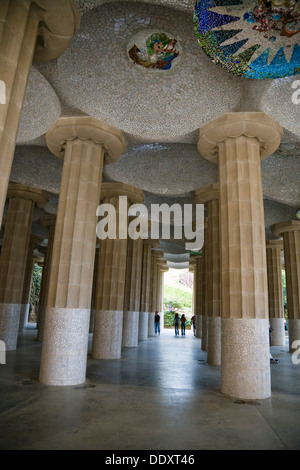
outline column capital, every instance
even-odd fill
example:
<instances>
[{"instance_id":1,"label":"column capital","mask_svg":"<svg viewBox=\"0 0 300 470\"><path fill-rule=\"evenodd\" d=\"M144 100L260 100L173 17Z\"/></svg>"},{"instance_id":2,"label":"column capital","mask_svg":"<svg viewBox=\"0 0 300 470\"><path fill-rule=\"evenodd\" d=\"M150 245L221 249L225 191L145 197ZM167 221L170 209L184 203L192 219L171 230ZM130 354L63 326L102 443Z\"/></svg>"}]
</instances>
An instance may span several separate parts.
<instances>
[{"instance_id":1,"label":"column capital","mask_svg":"<svg viewBox=\"0 0 300 470\"><path fill-rule=\"evenodd\" d=\"M153 249L151 252L151 254L154 258L158 259L162 259L164 257L164 253L161 251Z\"/></svg>"},{"instance_id":2,"label":"column capital","mask_svg":"<svg viewBox=\"0 0 300 470\"><path fill-rule=\"evenodd\" d=\"M152 249L158 247L160 244L159 240L149 239L143 239L143 244L151 247Z\"/></svg>"},{"instance_id":3,"label":"column capital","mask_svg":"<svg viewBox=\"0 0 300 470\"><path fill-rule=\"evenodd\" d=\"M67 49L74 35L79 28L81 17L74 0L27 0L28 4L36 6L39 22L36 47L33 59L34 64L38 64L48 62L57 58Z\"/></svg>"},{"instance_id":4,"label":"column capital","mask_svg":"<svg viewBox=\"0 0 300 470\"><path fill-rule=\"evenodd\" d=\"M46 142L49 149L55 156L63 158L67 142L74 141L75 139L86 140L90 140L104 148L104 164L109 164L119 159L119 157L126 151L125 142L122 133L119 129L104 122L90 116L81 116L79 117L63 117L58 119L54 125L50 128L46 134Z\"/></svg>"},{"instance_id":5,"label":"column capital","mask_svg":"<svg viewBox=\"0 0 300 470\"><path fill-rule=\"evenodd\" d=\"M300 221L296 220L289 220L291 221L283 222L279 223L272 226L271 229L272 233L276 236L282 236L283 233L287 232L296 231L300 230Z\"/></svg>"},{"instance_id":6,"label":"column capital","mask_svg":"<svg viewBox=\"0 0 300 470\"><path fill-rule=\"evenodd\" d=\"M272 154L279 146L283 132L282 127L275 121L263 112L237 112L233 113L228 113L205 125L199 130L198 149L199 153L205 158L215 163L218 163L218 145L230 138L235 139L242 136L250 138L256 138L260 146L260 157L262 159Z\"/></svg>"},{"instance_id":7,"label":"column capital","mask_svg":"<svg viewBox=\"0 0 300 470\"><path fill-rule=\"evenodd\" d=\"M269 249L276 248L282 250L283 250L283 240L277 240L273 239L275 240L267 240L266 243L266 248Z\"/></svg>"},{"instance_id":8,"label":"column capital","mask_svg":"<svg viewBox=\"0 0 300 470\"><path fill-rule=\"evenodd\" d=\"M43 227L48 228L55 225L56 221L56 215L50 214L48 214L40 219L40 225Z\"/></svg>"},{"instance_id":9,"label":"column capital","mask_svg":"<svg viewBox=\"0 0 300 470\"><path fill-rule=\"evenodd\" d=\"M41 189L17 183L10 183L8 187L7 196L8 199L15 198L29 199L33 201L37 207L41 208L48 204L50 200L50 195Z\"/></svg>"},{"instance_id":10,"label":"column capital","mask_svg":"<svg viewBox=\"0 0 300 470\"><path fill-rule=\"evenodd\" d=\"M208 186L195 190L195 194L194 201L196 204L199 203L205 203L208 201L215 199L219 199L219 183L214 183Z\"/></svg>"},{"instance_id":11,"label":"column capital","mask_svg":"<svg viewBox=\"0 0 300 470\"><path fill-rule=\"evenodd\" d=\"M109 182L107 183L102 183L101 190L101 200L112 197L127 196L127 197L131 203L143 203L144 199L144 194L142 190L131 185L125 183L117 182Z\"/></svg>"}]
</instances>

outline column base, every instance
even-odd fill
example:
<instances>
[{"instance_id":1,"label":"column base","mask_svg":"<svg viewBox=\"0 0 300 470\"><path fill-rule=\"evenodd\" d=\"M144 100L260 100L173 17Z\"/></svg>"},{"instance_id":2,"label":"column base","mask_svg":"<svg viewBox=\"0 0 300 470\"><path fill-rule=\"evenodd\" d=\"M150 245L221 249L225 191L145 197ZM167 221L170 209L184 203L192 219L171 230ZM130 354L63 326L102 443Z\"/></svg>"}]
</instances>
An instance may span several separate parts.
<instances>
[{"instance_id":1,"label":"column base","mask_svg":"<svg viewBox=\"0 0 300 470\"><path fill-rule=\"evenodd\" d=\"M300 319L288 319L288 323L289 343L289 352L293 352L299 348L298 343L294 343L294 341L299 341L300 337Z\"/></svg>"},{"instance_id":2,"label":"column base","mask_svg":"<svg viewBox=\"0 0 300 470\"><path fill-rule=\"evenodd\" d=\"M29 310L29 304L21 304L20 309L20 313L19 328L19 332L23 332L28 322Z\"/></svg>"},{"instance_id":3,"label":"column base","mask_svg":"<svg viewBox=\"0 0 300 470\"><path fill-rule=\"evenodd\" d=\"M211 365L221 365L221 317L207 317L208 327L208 336L207 359L207 363Z\"/></svg>"},{"instance_id":4,"label":"column base","mask_svg":"<svg viewBox=\"0 0 300 470\"><path fill-rule=\"evenodd\" d=\"M122 347L138 347L138 334L139 316L139 312L135 311L123 311L123 318L122 341Z\"/></svg>"},{"instance_id":5,"label":"column base","mask_svg":"<svg viewBox=\"0 0 300 470\"><path fill-rule=\"evenodd\" d=\"M269 397L271 395L270 372L269 324L268 319L245 319L223 318L222 323L221 389L221 392L229 396L242 399L260 399Z\"/></svg>"},{"instance_id":6,"label":"column base","mask_svg":"<svg viewBox=\"0 0 300 470\"><path fill-rule=\"evenodd\" d=\"M140 312L139 315L139 326L138 339L139 341L143 341L148 339L148 321L149 313L147 312Z\"/></svg>"},{"instance_id":7,"label":"column base","mask_svg":"<svg viewBox=\"0 0 300 470\"><path fill-rule=\"evenodd\" d=\"M117 359L121 358L122 336L123 315L123 311L99 310L95 310L95 317L93 338L92 351L92 357L98 359Z\"/></svg>"},{"instance_id":8,"label":"column base","mask_svg":"<svg viewBox=\"0 0 300 470\"><path fill-rule=\"evenodd\" d=\"M56 385L61 386L82 384L85 380L87 357L90 310L86 309L52 308L46 308L45 323L42 350L40 374L39 382L49 385Z\"/></svg>"},{"instance_id":9,"label":"column base","mask_svg":"<svg viewBox=\"0 0 300 470\"><path fill-rule=\"evenodd\" d=\"M155 312L149 312L148 319L148 336L154 336L155 334L155 329L154 322Z\"/></svg>"},{"instance_id":10,"label":"column base","mask_svg":"<svg viewBox=\"0 0 300 470\"><path fill-rule=\"evenodd\" d=\"M284 318L270 318L270 325L272 330L271 335L271 346L280 346L285 345L285 333L284 322Z\"/></svg>"},{"instance_id":11,"label":"column base","mask_svg":"<svg viewBox=\"0 0 300 470\"><path fill-rule=\"evenodd\" d=\"M5 343L5 347L6 351L13 350L17 348L18 333L19 329L19 325L21 306L20 304L10 304L2 303L0 306L0 339Z\"/></svg>"},{"instance_id":12,"label":"column base","mask_svg":"<svg viewBox=\"0 0 300 470\"><path fill-rule=\"evenodd\" d=\"M202 337L202 322L203 316L201 315L196 315L196 333L195 335L196 337L201 339Z\"/></svg>"}]
</instances>

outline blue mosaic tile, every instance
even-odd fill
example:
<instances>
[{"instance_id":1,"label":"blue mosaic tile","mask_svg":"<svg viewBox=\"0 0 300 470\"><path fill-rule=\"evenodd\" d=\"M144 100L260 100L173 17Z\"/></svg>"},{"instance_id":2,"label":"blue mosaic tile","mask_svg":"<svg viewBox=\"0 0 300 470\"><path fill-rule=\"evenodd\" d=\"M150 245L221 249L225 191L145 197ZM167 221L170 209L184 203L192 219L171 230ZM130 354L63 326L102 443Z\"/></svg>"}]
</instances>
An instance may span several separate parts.
<instances>
[{"instance_id":1,"label":"blue mosaic tile","mask_svg":"<svg viewBox=\"0 0 300 470\"><path fill-rule=\"evenodd\" d=\"M300 49L299 45L300 31L300 0L201 0L195 3L194 18L194 29L200 45L213 62L223 67L231 73L248 78L261 79L271 79L300 74Z\"/></svg>"}]
</instances>

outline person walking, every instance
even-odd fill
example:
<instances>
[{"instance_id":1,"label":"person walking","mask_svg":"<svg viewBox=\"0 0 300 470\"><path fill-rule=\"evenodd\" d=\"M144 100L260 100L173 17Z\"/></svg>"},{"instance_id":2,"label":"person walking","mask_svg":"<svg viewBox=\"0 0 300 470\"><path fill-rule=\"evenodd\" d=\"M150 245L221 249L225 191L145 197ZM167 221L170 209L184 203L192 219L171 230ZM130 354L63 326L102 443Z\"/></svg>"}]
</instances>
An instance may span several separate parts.
<instances>
[{"instance_id":1,"label":"person walking","mask_svg":"<svg viewBox=\"0 0 300 470\"><path fill-rule=\"evenodd\" d=\"M158 311L155 311L155 315L154 319L155 325L155 335L158 334L159 336L160 332L160 314L159 316Z\"/></svg>"},{"instance_id":2,"label":"person walking","mask_svg":"<svg viewBox=\"0 0 300 470\"><path fill-rule=\"evenodd\" d=\"M185 335L186 318L184 314L183 313L180 320L181 322L181 334L182 336Z\"/></svg>"},{"instance_id":3,"label":"person walking","mask_svg":"<svg viewBox=\"0 0 300 470\"><path fill-rule=\"evenodd\" d=\"M175 315L174 321L175 331L175 336L179 335L179 316L177 312Z\"/></svg>"}]
</instances>

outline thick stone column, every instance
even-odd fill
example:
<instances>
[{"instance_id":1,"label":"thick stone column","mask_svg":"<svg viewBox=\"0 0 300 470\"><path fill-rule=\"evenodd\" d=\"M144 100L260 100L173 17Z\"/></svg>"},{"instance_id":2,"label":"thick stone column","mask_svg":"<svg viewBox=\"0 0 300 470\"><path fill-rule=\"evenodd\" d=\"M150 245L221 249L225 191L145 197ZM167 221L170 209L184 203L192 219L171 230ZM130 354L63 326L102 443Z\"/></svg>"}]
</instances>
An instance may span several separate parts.
<instances>
[{"instance_id":1,"label":"thick stone column","mask_svg":"<svg viewBox=\"0 0 300 470\"><path fill-rule=\"evenodd\" d=\"M288 317L289 347L291 352L295 351L298 347L297 343L293 342L300 339L300 221L296 220L291 220L291 221L280 223L273 226L272 230L275 235L283 237L284 253L286 276L287 303Z\"/></svg>"},{"instance_id":2,"label":"thick stone column","mask_svg":"<svg viewBox=\"0 0 300 470\"><path fill-rule=\"evenodd\" d=\"M1 225L13 158L18 128L31 66L33 62L37 63L50 61L56 58L66 49L79 25L80 17L73 0L1 0L0 11L0 78L5 84L6 99L4 104L0 104L0 225Z\"/></svg>"},{"instance_id":3,"label":"thick stone column","mask_svg":"<svg viewBox=\"0 0 300 470\"><path fill-rule=\"evenodd\" d=\"M92 293L91 304L90 321L89 332L93 334L94 328L95 307L96 296L97 280L98 269L99 257L99 243L97 247L96 245L95 259L94 263L93 284Z\"/></svg>"},{"instance_id":4,"label":"thick stone column","mask_svg":"<svg viewBox=\"0 0 300 470\"><path fill-rule=\"evenodd\" d=\"M285 345L284 309L283 300L282 271L281 251L283 250L283 242L280 240L269 240L266 245L267 264L268 286L268 295L269 315L270 325L272 330L271 341L271 345L274 346Z\"/></svg>"},{"instance_id":5,"label":"thick stone column","mask_svg":"<svg viewBox=\"0 0 300 470\"><path fill-rule=\"evenodd\" d=\"M211 365L221 365L221 295L220 272L220 252L219 207L219 187L217 183L195 191L195 203L207 204L207 225L206 240L207 250L205 254L206 268L206 293L207 297L206 301L207 309L207 328L208 332L207 347L207 362Z\"/></svg>"},{"instance_id":6,"label":"thick stone column","mask_svg":"<svg viewBox=\"0 0 300 470\"><path fill-rule=\"evenodd\" d=\"M44 191L20 184L10 183L7 195L9 202L0 261L0 339L4 341L6 345L6 350L12 350L16 349L22 301L23 288L26 270L27 255L29 247L30 235L34 207L37 206L41 208L49 202L49 197Z\"/></svg>"},{"instance_id":7,"label":"thick stone column","mask_svg":"<svg viewBox=\"0 0 300 470\"><path fill-rule=\"evenodd\" d=\"M127 247L127 260L126 269L125 288L124 305L123 320L122 343L122 347L138 347L138 342L139 318L140 310L141 281L142 269L143 239L139 238L135 240L128 238Z\"/></svg>"},{"instance_id":8,"label":"thick stone column","mask_svg":"<svg viewBox=\"0 0 300 470\"><path fill-rule=\"evenodd\" d=\"M37 236L31 235L28 250L24 282L21 305L19 327L19 332L22 332L27 324L28 320L30 304L30 295L32 280L34 265L34 250L37 245L43 242L43 238Z\"/></svg>"},{"instance_id":9,"label":"thick stone column","mask_svg":"<svg viewBox=\"0 0 300 470\"><path fill-rule=\"evenodd\" d=\"M247 399L264 398L270 396L270 372L268 318L267 274L266 265L264 218L260 160L272 154L280 144L282 128L264 113L239 112L229 113L201 128L198 143L198 150L205 158L218 164L219 170L220 205L221 257L222 340L221 391L230 396Z\"/></svg>"},{"instance_id":10,"label":"thick stone column","mask_svg":"<svg viewBox=\"0 0 300 470\"><path fill-rule=\"evenodd\" d=\"M116 238L107 238L100 241L100 246L97 283L96 292L94 328L92 350L92 357L99 359L117 359L121 357L123 317L126 265L127 259L127 233L122 235L119 220L122 219L124 228L128 229L128 212L129 206L133 203L142 203L144 199L142 191L130 185L119 183L103 183L101 193L101 199L104 204L108 204L114 209L116 216L115 222L116 232ZM120 198L126 196L125 205L121 202Z\"/></svg>"},{"instance_id":11,"label":"thick stone column","mask_svg":"<svg viewBox=\"0 0 300 470\"><path fill-rule=\"evenodd\" d=\"M40 374L40 381L50 385L72 385L84 382L86 367L92 287L96 242L97 210L100 198L103 163L108 163L119 158L124 153L125 147L121 132L117 129L91 117L85 116L72 118L60 118L46 135L47 145L55 156L63 156L64 160L54 238L49 280Z\"/></svg>"},{"instance_id":12,"label":"thick stone column","mask_svg":"<svg viewBox=\"0 0 300 470\"><path fill-rule=\"evenodd\" d=\"M48 229L48 242L47 247L39 247L39 251L44 254L44 262L42 274L40 294L39 303L38 315L37 328L38 329L37 336L38 342L43 340L45 320L47 298L48 294L49 278L53 247L54 236L56 219L56 215L47 215L40 219L40 225L43 227Z\"/></svg>"},{"instance_id":13,"label":"thick stone column","mask_svg":"<svg viewBox=\"0 0 300 470\"><path fill-rule=\"evenodd\" d=\"M202 254L200 255L195 257L196 266L194 275L195 277L195 307L196 327L196 334L195 336L200 339L202 338L202 260Z\"/></svg>"},{"instance_id":14,"label":"thick stone column","mask_svg":"<svg viewBox=\"0 0 300 470\"><path fill-rule=\"evenodd\" d=\"M154 245L152 240L143 240L143 247L142 270L141 293L140 309L139 322L139 330L138 339L141 341L148 339L148 329L150 302L150 286L151 264L151 250Z\"/></svg>"},{"instance_id":15,"label":"thick stone column","mask_svg":"<svg viewBox=\"0 0 300 470\"><path fill-rule=\"evenodd\" d=\"M155 311L158 311L157 299L158 285L157 261L157 260L163 257L163 253L159 251L152 250L151 255L151 259L150 282L150 310L148 320L148 336L154 336L155 332L155 328L154 321Z\"/></svg>"},{"instance_id":16,"label":"thick stone column","mask_svg":"<svg viewBox=\"0 0 300 470\"><path fill-rule=\"evenodd\" d=\"M202 258L201 281L201 298L202 320L202 334L201 349L206 352L208 348L208 312L207 306L208 292L208 246L209 244L207 231L208 229L207 219L206 217L204 227L204 243L202 249Z\"/></svg>"}]
</instances>

